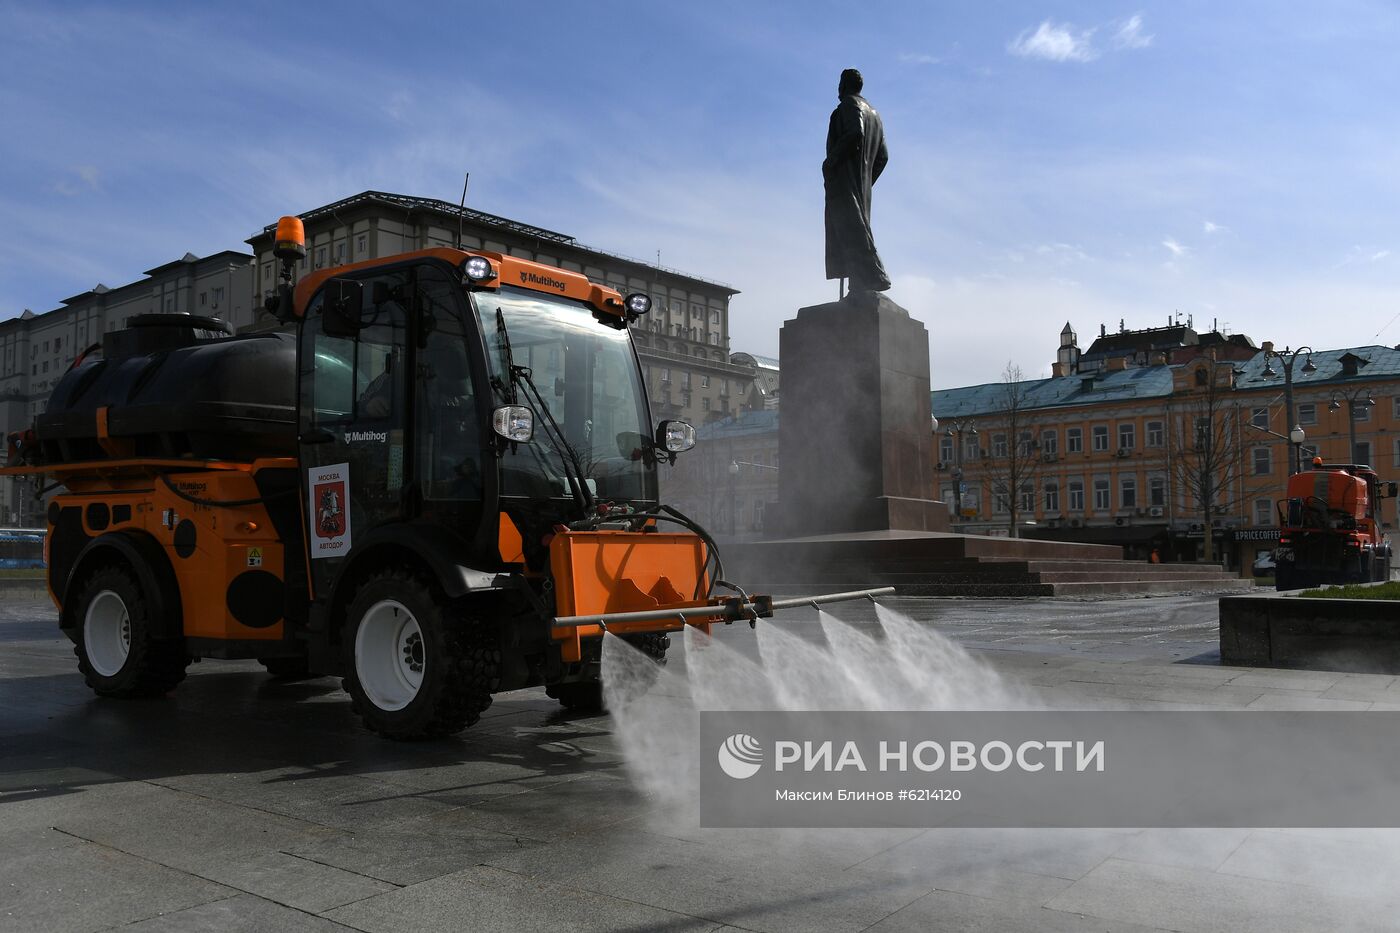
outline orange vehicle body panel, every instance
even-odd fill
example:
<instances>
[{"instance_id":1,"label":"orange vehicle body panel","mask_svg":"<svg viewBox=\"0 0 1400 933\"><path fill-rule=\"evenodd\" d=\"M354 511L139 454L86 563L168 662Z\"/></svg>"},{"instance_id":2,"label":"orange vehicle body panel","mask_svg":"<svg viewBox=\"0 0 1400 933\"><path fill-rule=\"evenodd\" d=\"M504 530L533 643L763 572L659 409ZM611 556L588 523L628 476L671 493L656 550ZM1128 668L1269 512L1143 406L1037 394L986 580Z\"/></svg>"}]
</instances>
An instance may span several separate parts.
<instances>
[{"instance_id":1,"label":"orange vehicle body panel","mask_svg":"<svg viewBox=\"0 0 1400 933\"><path fill-rule=\"evenodd\" d=\"M277 641L284 636L280 612L265 613L250 626L237 618L230 607L229 588L243 574L258 572L284 580L284 560L301 559L299 555L287 555L264 505L206 506L185 501L167 486L161 474L178 490L201 499L224 501L256 500L260 495L253 474L261 469L295 467L295 460L278 458L247 464L180 462L180 472L153 469L154 461L115 461L66 464L44 469L61 477L68 491L53 498L45 557L52 567L51 543L56 540L54 517L71 530L80 514L82 534L87 540L109 532L147 535L161 547L174 570L180 594L184 635L192 637ZM92 524L93 504L106 505L107 523L99 527ZM50 595L59 606L63 597L50 586Z\"/></svg>"},{"instance_id":2,"label":"orange vehicle body panel","mask_svg":"<svg viewBox=\"0 0 1400 933\"><path fill-rule=\"evenodd\" d=\"M554 534L549 546L558 617L656 609L662 607L680 609L711 604L707 599L694 600L696 590L705 591L707 553L703 541L695 534L610 531L583 532L571 531ZM555 635L561 643L562 660L569 664L582 659L582 639L602 636L601 625L574 626ZM636 631L676 631L686 625L679 617L673 622L609 623L608 630L621 634ZM708 633L709 622L693 619L689 621Z\"/></svg>"},{"instance_id":3,"label":"orange vehicle body panel","mask_svg":"<svg viewBox=\"0 0 1400 933\"><path fill-rule=\"evenodd\" d=\"M473 255L488 259L496 274L493 279L472 284L475 289L494 289L507 284L583 301L603 312L619 317L625 316L621 294L614 289L594 283L583 274L490 251L436 247L393 256L394 263L419 259L436 258L457 266ZM386 266L386 259L380 258L315 271L301 280L296 286L293 305L296 316L302 317L311 299L319 288L330 279L358 271Z\"/></svg>"},{"instance_id":4,"label":"orange vehicle body panel","mask_svg":"<svg viewBox=\"0 0 1400 933\"><path fill-rule=\"evenodd\" d=\"M1359 520L1367 516L1369 511L1369 499L1367 485L1364 479L1345 472L1333 470L1317 470L1293 474L1288 480L1287 497L1325 502L1327 509L1342 512Z\"/></svg>"},{"instance_id":5,"label":"orange vehicle body panel","mask_svg":"<svg viewBox=\"0 0 1400 933\"><path fill-rule=\"evenodd\" d=\"M525 564L526 560L524 553L523 538L521 532L507 513L501 511L499 515L498 550L502 563Z\"/></svg>"}]
</instances>

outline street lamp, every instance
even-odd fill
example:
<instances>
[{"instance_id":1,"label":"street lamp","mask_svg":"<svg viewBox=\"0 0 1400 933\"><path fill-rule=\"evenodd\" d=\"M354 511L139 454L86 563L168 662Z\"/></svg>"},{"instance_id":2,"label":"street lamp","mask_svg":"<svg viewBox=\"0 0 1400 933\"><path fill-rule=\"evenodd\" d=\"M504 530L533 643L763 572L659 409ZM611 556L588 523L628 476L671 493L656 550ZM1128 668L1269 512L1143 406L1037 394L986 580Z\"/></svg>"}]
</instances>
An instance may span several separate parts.
<instances>
[{"instance_id":1,"label":"street lamp","mask_svg":"<svg viewBox=\"0 0 1400 933\"><path fill-rule=\"evenodd\" d=\"M955 421L946 428L944 433L946 437L953 440L954 446L954 466L952 474L954 479L955 503L955 514L959 522L963 516L962 499L962 485L963 473L962 464L963 442L962 436L965 432L973 437L979 436L974 423L970 421L966 423Z\"/></svg>"},{"instance_id":2,"label":"street lamp","mask_svg":"<svg viewBox=\"0 0 1400 933\"><path fill-rule=\"evenodd\" d=\"M1355 421L1355 416L1357 408L1369 409L1376 404L1369 390L1362 386L1349 393L1339 390L1334 390L1331 394L1331 399L1328 410L1334 412L1340 410L1343 401L1347 406L1349 431L1349 458L1351 463L1359 463L1360 459L1357 454L1357 447Z\"/></svg>"},{"instance_id":3,"label":"street lamp","mask_svg":"<svg viewBox=\"0 0 1400 933\"><path fill-rule=\"evenodd\" d=\"M1293 350L1286 348L1282 352L1274 350L1271 344L1266 344L1263 350L1266 362L1262 375L1265 378L1272 378L1278 375L1271 365L1271 358L1277 358L1281 363L1283 368L1285 397L1285 424L1294 424L1296 430L1301 430L1296 423L1293 400L1293 366L1299 354L1306 353L1307 357L1300 371L1305 375L1313 373L1317 370L1311 359L1312 347L1306 346ZM1295 453L1294 472L1301 472L1301 440L1295 443ZM1290 438L1294 434L1290 430Z\"/></svg>"},{"instance_id":4,"label":"street lamp","mask_svg":"<svg viewBox=\"0 0 1400 933\"><path fill-rule=\"evenodd\" d=\"M740 472L740 467L737 461L731 460L728 470L729 476L730 520L729 524L731 535L737 536L737 493L736 489L737 479Z\"/></svg>"},{"instance_id":5,"label":"street lamp","mask_svg":"<svg viewBox=\"0 0 1400 933\"><path fill-rule=\"evenodd\" d=\"M1304 429L1300 425L1295 424L1290 431L1288 436L1295 452L1294 457L1295 463L1301 464L1301 447L1306 437ZM1294 471L1301 472L1301 465Z\"/></svg>"}]
</instances>

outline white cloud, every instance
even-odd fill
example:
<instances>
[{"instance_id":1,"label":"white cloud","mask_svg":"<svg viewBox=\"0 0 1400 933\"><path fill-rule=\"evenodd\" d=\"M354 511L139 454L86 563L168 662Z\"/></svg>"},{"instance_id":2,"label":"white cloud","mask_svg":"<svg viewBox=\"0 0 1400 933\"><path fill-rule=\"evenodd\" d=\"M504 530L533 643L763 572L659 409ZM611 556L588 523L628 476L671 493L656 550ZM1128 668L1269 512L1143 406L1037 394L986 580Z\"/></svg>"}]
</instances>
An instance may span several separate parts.
<instances>
[{"instance_id":1,"label":"white cloud","mask_svg":"<svg viewBox=\"0 0 1400 933\"><path fill-rule=\"evenodd\" d=\"M64 177L54 182L50 187L55 192L70 197L74 197L89 191L97 191L100 187L99 181L100 177L99 171L95 166L89 165L72 166L69 170L71 177Z\"/></svg>"},{"instance_id":2,"label":"white cloud","mask_svg":"<svg viewBox=\"0 0 1400 933\"><path fill-rule=\"evenodd\" d=\"M1115 34L1113 42L1115 47L1121 49L1136 49L1145 48L1151 45L1155 36L1143 33L1143 22L1141 14L1135 14L1121 25Z\"/></svg>"},{"instance_id":3,"label":"white cloud","mask_svg":"<svg viewBox=\"0 0 1400 933\"><path fill-rule=\"evenodd\" d=\"M1092 44L1093 29L1077 30L1070 24L1059 25L1050 20L1045 20L1034 31L1026 30L1008 45L1008 52L1021 57L1042 59L1059 62L1073 61L1078 62L1087 62L1099 57Z\"/></svg>"},{"instance_id":4,"label":"white cloud","mask_svg":"<svg viewBox=\"0 0 1400 933\"><path fill-rule=\"evenodd\" d=\"M1161 245L1167 249L1172 255L1173 259L1183 258L1189 252L1189 248L1175 240L1174 238L1168 237L1162 241Z\"/></svg>"},{"instance_id":5,"label":"white cloud","mask_svg":"<svg viewBox=\"0 0 1400 933\"><path fill-rule=\"evenodd\" d=\"M900 62L911 64L928 65L936 65L942 62L941 58L922 53L906 53L899 54L898 58Z\"/></svg>"},{"instance_id":6,"label":"white cloud","mask_svg":"<svg viewBox=\"0 0 1400 933\"><path fill-rule=\"evenodd\" d=\"M1391 251L1387 249L1379 249L1354 245L1348 253L1339 261L1330 268L1334 271L1351 265L1367 265L1381 262L1391 255Z\"/></svg>"},{"instance_id":7,"label":"white cloud","mask_svg":"<svg viewBox=\"0 0 1400 933\"><path fill-rule=\"evenodd\" d=\"M1203 221L1202 230L1207 235L1225 232L1229 229L1208 219Z\"/></svg>"}]
</instances>

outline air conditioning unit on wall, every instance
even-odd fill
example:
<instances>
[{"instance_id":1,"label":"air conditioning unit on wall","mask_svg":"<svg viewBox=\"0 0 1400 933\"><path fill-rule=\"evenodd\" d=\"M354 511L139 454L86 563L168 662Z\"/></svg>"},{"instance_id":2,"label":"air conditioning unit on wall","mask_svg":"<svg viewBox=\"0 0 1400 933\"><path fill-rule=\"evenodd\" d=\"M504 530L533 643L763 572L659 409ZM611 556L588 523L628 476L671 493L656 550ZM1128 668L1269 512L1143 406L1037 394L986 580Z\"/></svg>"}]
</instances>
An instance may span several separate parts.
<instances>
[{"instance_id":1,"label":"air conditioning unit on wall","mask_svg":"<svg viewBox=\"0 0 1400 933\"><path fill-rule=\"evenodd\" d=\"M1152 517L1162 517L1164 511L1162 507L1153 507L1149 509L1149 515Z\"/></svg>"}]
</instances>

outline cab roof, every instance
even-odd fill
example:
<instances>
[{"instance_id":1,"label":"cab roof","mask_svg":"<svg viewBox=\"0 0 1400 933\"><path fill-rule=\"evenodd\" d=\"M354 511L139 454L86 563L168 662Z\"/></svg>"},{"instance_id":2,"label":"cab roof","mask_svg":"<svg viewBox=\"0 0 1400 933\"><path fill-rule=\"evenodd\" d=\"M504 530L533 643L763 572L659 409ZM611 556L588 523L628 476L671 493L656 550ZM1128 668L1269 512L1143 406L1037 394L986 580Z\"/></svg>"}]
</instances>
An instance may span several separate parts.
<instances>
[{"instance_id":1,"label":"cab roof","mask_svg":"<svg viewBox=\"0 0 1400 933\"><path fill-rule=\"evenodd\" d=\"M297 317L302 317L312 298L326 281L347 274L400 264L418 259L438 259L458 268L470 257L482 257L490 263L494 276L488 280L473 281L473 288L494 289L506 284L583 301L600 311L621 318L626 317L622 297L618 290L592 282L583 274L536 262L491 251L434 247L315 271L301 280L295 288L293 307Z\"/></svg>"}]
</instances>

